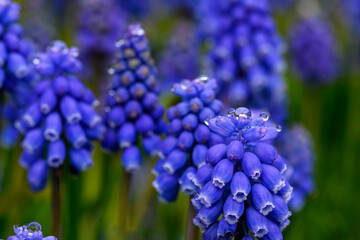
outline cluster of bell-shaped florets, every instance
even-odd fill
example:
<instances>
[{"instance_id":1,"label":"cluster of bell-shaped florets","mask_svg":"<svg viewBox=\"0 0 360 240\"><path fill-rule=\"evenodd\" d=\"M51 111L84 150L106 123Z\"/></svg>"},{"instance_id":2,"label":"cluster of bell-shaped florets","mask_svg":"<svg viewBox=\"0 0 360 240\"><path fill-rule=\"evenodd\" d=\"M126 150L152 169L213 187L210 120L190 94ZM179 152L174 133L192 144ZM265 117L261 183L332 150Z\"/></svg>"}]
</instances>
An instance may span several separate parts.
<instances>
[{"instance_id":1,"label":"cluster of bell-shaped florets","mask_svg":"<svg viewBox=\"0 0 360 240\"><path fill-rule=\"evenodd\" d=\"M57 238L53 236L43 237L43 234L41 230L41 226L40 224L36 222L33 222L23 226L14 225L14 233L17 235L8 237L7 240L56 240Z\"/></svg>"},{"instance_id":2,"label":"cluster of bell-shaped florets","mask_svg":"<svg viewBox=\"0 0 360 240\"><path fill-rule=\"evenodd\" d=\"M79 11L77 35L77 43L81 53L81 58L83 62L91 63L93 64L86 64L86 73L94 75L92 67L95 64L99 64L108 65L113 57L113 52L117 49L114 45L126 28L127 17L124 11L122 11L114 0L83 0L79 2Z\"/></svg>"},{"instance_id":3,"label":"cluster of bell-shaped florets","mask_svg":"<svg viewBox=\"0 0 360 240\"><path fill-rule=\"evenodd\" d=\"M211 132L209 128L204 123L207 118L218 115L223 108L223 104L219 100L215 98L215 90L217 86L216 80L205 77L200 77L192 81L188 80L184 80L180 83L174 85L172 89L173 93L181 97L182 101L176 105L168 109L167 113L167 117L169 121L168 128L168 135L162 143L160 147L160 158L152 171L156 176L153 184L159 195L159 199L164 202L170 202L175 201L178 194L179 186L184 193L188 195L194 195L199 189L198 183L193 181L196 173L197 169L205 165L206 161L205 157L206 153L211 146L222 141L222 137L215 133Z\"/></svg>"},{"instance_id":4,"label":"cluster of bell-shaped florets","mask_svg":"<svg viewBox=\"0 0 360 240\"><path fill-rule=\"evenodd\" d=\"M0 90L3 88L8 91L12 91L19 80L26 80L29 75L31 75L31 69L28 63L27 58L30 51L29 44L22 39L22 27L17 22L19 18L20 10L20 5L11 1L13 0L4 0L0 2L0 26L1 30L0 37Z\"/></svg>"},{"instance_id":5,"label":"cluster of bell-shaped florets","mask_svg":"<svg viewBox=\"0 0 360 240\"><path fill-rule=\"evenodd\" d=\"M345 0L341 1L340 7L342 11L343 17L348 23L352 28L351 30L352 30L356 33L359 38L360 36L360 4L359 0Z\"/></svg>"},{"instance_id":6,"label":"cluster of bell-shaped florets","mask_svg":"<svg viewBox=\"0 0 360 240\"><path fill-rule=\"evenodd\" d=\"M145 31L140 24L131 24L128 29L127 35L116 43L117 48L116 59L109 72L112 76L110 87L106 102L104 122L107 128L102 147L106 150L113 152L123 149L122 160L122 164L127 171L138 169L141 165L142 158L138 142L140 135L143 149L147 154L156 155L158 147L161 142L160 134L164 128L164 122L162 118L164 111L164 107L159 103L158 96L158 87L156 79L157 72L150 54L149 45L145 35Z\"/></svg>"},{"instance_id":7,"label":"cluster of bell-shaped florets","mask_svg":"<svg viewBox=\"0 0 360 240\"><path fill-rule=\"evenodd\" d=\"M289 206L292 211L300 211L305 203L306 197L314 191L314 167L315 157L312 138L306 129L301 125L295 125L292 127L285 130L280 134L276 144L278 146L278 150L287 161L288 167L284 174L293 188L294 189L292 197L289 202Z\"/></svg>"},{"instance_id":8,"label":"cluster of bell-shaped florets","mask_svg":"<svg viewBox=\"0 0 360 240\"><path fill-rule=\"evenodd\" d=\"M234 236L237 228L244 235L252 235L261 239L282 239L281 231L290 223L288 218L291 214L286 203L290 200L292 193L292 188L288 181L282 173L286 170L286 163L269 141L273 139L278 135L279 127L267 123L268 117L266 113L256 113L242 107L237 109L230 109L227 116L218 116L207 120L207 124L211 130L226 138L223 142L212 146L206 153L206 164L199 168L195 175L194 180L201 189L193 198L193 205L198 211L196 216L193 220L195 225L199 226L204 232L203 239L209 240L216 239L229 239Z\"/></svg>"},{"instance_id":9,"label":"cluster of bell-shaped florets","mask_svg":"<svg viewBox=\"0 0 360 240\"><path fill-rule=\"evenodd\" d=\"M295 69L305 83L311 85L325 84L334 80L339 72L339 62L337 48L337 42L329 22L317 16L306 16L299 21L292 28L290 35L290 48L292 57L292 61Z\"/></svg>"},{"instance_id":10,"label":"cluster of bell-shaped florets","mask_svg":"<svg viewBox=\"0 0 360 240\"><path fill-rule=\"evenodd\" d=\"M210 47L209 54L209 70L219 81L220 89L219 93L225 104L231 106L247 106L259 109L264 109L272 114L273 119L279 123L283 123L286 113L286 86L282 76L285 66L284 60L282 54L284 50L284 45L278 33L276 26L269 8L267 0L250 1L240 0L227 1L209 0L204 0L200 7L198 16L200 24L199 29L209 43Z\"/></svg>"},{"instance_id":11,"label":"cluster of bell-shaped florets","mask_svg":"<svg viewBox=\"0 0 360 240\"><path fill-rule=\"evenodd\" d=\"M25 135L22 145L23 150L20 160L20 165L28 170L28 181L31 189L35 191L41 190L46 186L47 173L48 167L57 168L62 166L67 156L70 160L69 165L74 172L81 172L93 165L91 154L92 148L90 141L100 139L105 130L102 124L101 118L97 113L94 108L97 103L92 92L74 75L81 70L82 65L78 58L78 50L74 47L69 48L63 41L54 41L48 48L46 52L37 54L33 60L33 64L39 78L34 87L34 94L36 94L36 100L30 104L15 125L17 129Z\"/></svg>"}]
</instances>

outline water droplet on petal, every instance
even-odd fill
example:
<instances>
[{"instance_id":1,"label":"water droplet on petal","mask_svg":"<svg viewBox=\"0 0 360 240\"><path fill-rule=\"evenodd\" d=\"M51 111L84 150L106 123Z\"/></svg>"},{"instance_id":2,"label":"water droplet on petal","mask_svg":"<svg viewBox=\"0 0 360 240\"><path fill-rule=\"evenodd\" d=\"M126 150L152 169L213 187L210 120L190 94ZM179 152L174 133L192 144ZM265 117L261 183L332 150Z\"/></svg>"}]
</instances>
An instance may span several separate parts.
<instances>
[{"instance_id":1,"label":"water droplet on petal","mask_svg":"<svg viewBox=\"0 0 360 240\"><path fill-rule=\"evenodd\" d=\"M31 232L36 232L41 230L41 225L39 223L33 222L31 224L30 222L27 226L28 231Z\"/></svg>"},{"instance_id":2,"label":"water droplet on petal","mask_svg":"<svg viewBox=\"0 0 360 240\"><path fill-rule=\"evenodd\" d=\"M282 130L282 126L281 125L277 125L276 128L278 132L281 132Z\"/></svg>"},{"instance_id":3,"label":"water droplet on petal","mask_svg":"<svg viewBox=\"0 0 360 240\"><path fill-rule=\"evenodd\" d=\"M260 114L260 116L264 121L268 121L269 117L270 116L266 113L264 112Z\"/></svg>"}]
</instances>

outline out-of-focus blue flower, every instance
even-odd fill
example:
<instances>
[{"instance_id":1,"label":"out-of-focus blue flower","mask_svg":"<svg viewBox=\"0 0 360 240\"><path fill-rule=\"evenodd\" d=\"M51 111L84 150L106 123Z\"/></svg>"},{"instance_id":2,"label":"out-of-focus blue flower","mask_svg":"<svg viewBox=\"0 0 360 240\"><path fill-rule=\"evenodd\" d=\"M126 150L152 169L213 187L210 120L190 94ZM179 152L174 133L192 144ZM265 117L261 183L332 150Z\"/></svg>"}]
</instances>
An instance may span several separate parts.
<instances>
[{"instance_id":1,"label":"out-of-focus blue flower","mask_svg":"<svg viewBox=\"0 0 360 240\"><path fill-rule=\"evenodd\" d=\"M116 58L109 71L112 77L106 103L104 122L107 128L102 144L103 149L114 152L124 149L121 161L124 167L128 172L137 169L141 166L141 154L137 144L140 135L142 138L142 145L146 153L152 155L156 155L161 140L159 135L163 132L163 122L162 117L164 112L164 108L159 102L158 97L157 72L151 57L149 46L145 35L145 31L140 24L133 24L129 26L126 36L117 42Z\"/></svg>"},{"instance_id":2,"label":"out-of-focus blue flower","mask_svg":"<svg viewBox=\"0 0 360 240\"><path fill-rule=\"evenodd\" d=\"M193 199L193 205L198 211L196 216L193 220L195 225L205 232L203 239L209 234L216 231L217 240L226 236L228 240L235 235L235 230L243 215L245 221L241 222L245 230L244 235L249 231L256 237L260 239L282 239L281 231L291 214L286 203L290 200L292 193L292 188L283 173L287 167L276 163L281 157L270 142L275 139L280 131L278 127L268 122L269 116L265 113L258 113L242 107L237 109L230 109L227 116L219 116L208 119L206 123L210 129L224 137L224 142L211 146L206 155L206 161L210 164L207 183L199 185L199 189ZM204 171L200 168L196 174Z\"/></svg>"},{"instance_id":3,"label":"out-of-focus blue flower","mask_svg":"<svg viewBox=\"0 0 360 240\"><path fill-rule=\"evenodd\" d=\"M121 10L114 0L82 0L80 3L80 8L78 18L77 41L81 54L80 58L85 63L85 71L89 76L94 74L94 66L101 64L106 67L111 61L114 51L116 51L115 42L124 32L126 27L126 21L127 17L124 11Z\"/></svg>"},{"instance_id":4,"label":"out-of-focus blue flower","mask_svg":"<svg viewBox=\"0 0 360 240\"><path fill-rule=\"evenodd\" d=\"M315 159L312 139L310 135L302 125L296 125L288 129L287 129L280 135L276 145L278 146L279 152L286 160L288 164L288 168L284 174L288 180L290 184L294 189L294 193L292 198L289 203L290 208L294 211L299 211L303 206L307 196L314 191L314 161Z\"/></svg>"},{"instance_id":5,"label":"out-of-focus blue flower","mask_svg":"<svg viewBox=\"0 0 360 240\"><path fill-rule=\"evenodd\" d=\"M57 238L53 236L43 237L43 234L41 230L41 226L40 224L36 222L33 222L22 226L14 225L14 233L17 235L11 236L6 240L56 240Z\"/></svg>"},{"instance_id":6,"label":"out-of-focus blue flower","mask_svg":"<svg viewBox=\"0 0 360 240\"><path fill-rule=\"evenodd\" d=\"M28 43L22 39L22 27L17 22L20 16L20 5L9 0L0 2L0 11L2 14L0 21L1 34L0 41L0 90L5 88L5 91L12 91L16 86L18 81L25 81L31 73L31 69L27 61L27 57L30 51L30 48Z\"/></svg>"},{"instance_id":7,"label":"out-of-focus blue flower","mask_svg":"<svg viewBox=\"0 0 360 240\"><path fill-rule=\"evenodd\" d=\"M170 89L173 84L183 79L192 79L198 76L199 70L199 55L198 51L199 47L199 44L197 40L193 26L189 23L185 22L181 22L176 25L174 30L168 42L166 47L160 56L159 67L159 71L162 79L161 86L162 90Z\"/></svg>"},{"instance_id":8,"label":"out-of-focus blue flower","mask_svg":"<svg viewBox=\"0 0 360 240\"><path fill-rule=\"evenodd\" d=\"M24 1L24 7L26 10L23 15L22 22L24 29L24 35L31 45L33 50L40 51L44 51L49 43L55 38L57 32L55 25L56 20L50 5L47 0L33 0L31 1Z\"/></svg>"},{"instance_id":9,"label":"out-of-focus blue flower","mask_svg":"<svg viewBox=\"0 0 360 240\"><path fill-rule=\"evenodd\" d=\"M68 47L63 41L55 41L47 48L47 52L36 54L33 60L33 66L37 73L38 80L34 86L34 92L36 99L30 103L22 115L15 123L16 128L26 136L22 142L23 153L20 159L20 165L28 170L28 181L31 189L35 191L41 191L45 186L48 167L56 168L62 165L68 156L70 159L69 167L76 172L80 172L85 170L92 165L91 153L92 149L90 142L92 140L99 140L103 135L105 130L100 117L93 108L97 103L92 92L74 75L82 69L82 65L78 58L78 50L74 47Z\"/></svg>"},{"instance_id":10,"label":"out-of-focus blue flower","mask_svg":"<svg viewBox=\"0 0 360 240\"><path fill-rule=\"evenodd\" d=\"M339 1L343 14L343 18L347 20L348 23L357 34L360 38L360 1L358 0L341 0L343 1Z\"/></svg>"},{"instance_id":11,"label":"out-of-focus blue flower","mask_svg":"<svg viewBox=\"0 0 360 240\"><path fill-rule=\"evenodd\" d=\"M219 94L226 104L232 106L248 106L270 112L275 121L282 124L286 115L286 86L282 77L282 74L285 68L285 63L282 54L284 50L284 44L278 33L275 23L269 9L267 0L255 1L229 1L203 0L200 5L198 10L199 28L200 34L209 46L208 62L210 74L214 75L219 81Z\"/></svg>"},{"instance_id":12,"label":"out-of-focus blue flower","mask_svg":"<svg viewBox=\"0 0 360 240\"><path fill-rule=\"evenodd\" d=\"M191 13L196 9L199 3L199 1L185 0L162 0L161 3L164 4L165 4L171 8L171 10L180 10L184 9L191 12L189 13Z\"/></svg>"},{"instance_id":13,"label":"out-of-focus blue flower","mask_svg":"<svg viewBox=\"0 0 360 240\"><path fill-rule=\"evenodd\" d=\"M128 13L134 17L140 18L143 17L148 14L151 10L152 5L150 0L130 0L132 1L126 0L116 0L121 8L128 12Z\"/></svg>"},{"instance_id":14,"label":"out-of-focus blue flower","mask_svg":"<svg viewBox=\"0 0 360 240\"><path fill-rule=\"evenodd\" d=\"M271 6L275 8L280 9L286 8L293 4L293 3L297 1L295 0L269 0Z\"/></svg>"},{"instance_id":15,"label":"out-of-focus blue flower","mask_svg":"<svg viewBox=\"0 0 360 240\"><path fill-rule=\"evenodd\" d=\"M174 84L172 90L174 94L182 97L182 101L176 105L169 108L167 112L167 117L169 121L168 128L169 135L162 143L160 147L160 158L153 171L156 176L153 185L159 194L159 199L164 202L168 202L175 201L178 192L179 184L182 191L188 195L192 195L196 192L203 182L208 180L208 173L212 170L206 162L206 153L209 147L221 140L220 136L210 131L205 124L205 120L209 117L219 114L223 107L221 102L215 98L215 90L217 86L215 79L208 79L205 77L201 77L192 81L188 80L184 80L180 83ZM173 192L170 199L166 192ZM172 180L164 182L164 178ZM195 173L199 169L198 174Z\"/></svg>"},{"instance_id":16,"label":"out-of-focus blue flower","mask_svg":"<svg viewBox=\"0 0 360 240\"><path fill-rule=\"evenodd\" d=\"M331 28L330 23L319 17L312 16L310 17L306 17L302 19L293 26L290 35L290 49L294 68L300 76L302 81L309 85L316 85L329 83L334 80L339 72L338 52L337 51L337 42Z\"/></svg>"}]
</instances>

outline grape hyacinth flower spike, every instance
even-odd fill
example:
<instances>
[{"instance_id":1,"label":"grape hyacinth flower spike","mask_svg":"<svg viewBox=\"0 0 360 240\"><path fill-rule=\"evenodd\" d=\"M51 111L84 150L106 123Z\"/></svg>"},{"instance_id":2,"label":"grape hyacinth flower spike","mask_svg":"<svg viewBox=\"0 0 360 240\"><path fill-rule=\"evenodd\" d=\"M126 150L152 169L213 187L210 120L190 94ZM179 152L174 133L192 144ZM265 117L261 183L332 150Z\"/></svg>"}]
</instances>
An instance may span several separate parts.
<instances>
[{"instance_id":1,"label":"grape hyacinth flower spike","mask_svg":"<svg viewBox=\"0 0 360 240\"><path fill-rule=\"evenodd\" d=\"M43 234L41 230L41 226L40 224L36 222L33 222L23 226L14 225L14 231L15 235L13 236L8 237L7 240L56 240L57 238L53 236L43 237Z\"/></svg>"},{"instance_id":2,"label":"grape hyacinth flower spike","mask_svg":"<svg viewBox=\"0 0 360 240\"><path fill-rule=\"evenodd\" d=\"M286 168L286 163L281 157L273 145L269 142L277 137L280 128L267 122L269 118L265 112L260 114L243 107L235 109L230 109L227 116L218 116L207 120L207 124L211 130L224 137L224 141L211 147L206 154L206 161L212 168L208 179L193 198L194 207L198 210L196 216L193 221L204 233L203 239L229 239L236 234L236 229L243 232L239 235L246 236L250 233L260 239L282 239L281 231L290 223L288 219L291 214L287 204L292 194L292 188L283 174Z\"/></svg>"},{"instance_id":3,"label":"grape hyacinth flower spike","mask_svg":"<svg viewBox=\"0 0 360 240\"><path fill-rule=\"evenodd\" d=\"M210 146L223 140L219 135L211 132L204 122L208 117L212 117L220 113L223 107L222 102L215 98L216 80L205 77L200 77L192 81L186 79L174 85L172 89L173 93L181 97L182 101L176 105L169 108L167 112L167 117L169 121L168 128L168 135L162 143L160 147L160 158L152 171L156 176L153 185L158 193L160 201L167 202L175 201L177 196L179 187L187 195L192 196L208 177L208 174L212 167L206 163L205 154ZM195 175L198 170L199 175Z\"/></svg>"},{"instance_id":4,"label":"grape hyacinth flower spike","mask_svg":"<svg viewBox=\"0 0 360 240\"><path fill-rule=\"evenodd\" d=\"M281 154L286 160L288 164L288 169L283 173L289 182L294 189L292 198L289 202L289 206L292 211L297 212L301 210L305 203L306 197L314 191L314 168L315 156L313 146L313 142L311 136L303 126L299 125L295 125L290 128L285 130L279 137L276 143Z\"/></svg>"},{"instance_id":5,"label":"grape hyacinth flower spike","mask_svg":"<svg viewBox=\"0 0 360 240\"><path fill-rule=\"evenodd\" d=\"M109 71L112 77L106 103L104 121L106 128L105 136L102 142L102 146L106 151L115 152L123 148L123 152L121 161L123 166L128 172L140 168L142 159L139 147L137 142L140 135L142 138L142 147L147 154L154 156L161 141L160 135L163 130L163 122L162 118L164 111L164 107L159 103L158 96L158 87L156 79L157 72L150 54L149 45L145 35L145 31L140 24L131 24L124 39L119 40L116 44L117 49L115 61Z\"/></svg>"},{"instance_id":6,"label":"grape hyacinth flower spike","mask_svg":"<svg viewBox=\"0 0 360 240\"><path fill-rule=\"evenodd\" d=\"M52 169L53 177L52 186L53 196L53 204L60 204L59 184L60 170L65 163L72 172L79 173L86 170L93 165L91 140L100 140L105 131L101 118L97 113L94 108L98 103L93 94L75 75L82 69L82 65L78 58L79 53L76 47L68 47L63 41L54 41L44 53L36 54L33 63L38 79L34 87L36 98L28 107L15 125L25 136L21 144L23 151L20 157L20 165L28 171L27 179L30 187L33 191L40 191L45 188L48 174L48 170ZM58 235L58 225L61 221L55 217L60 215L60 205L52 209L56 211L53 215L53 232Z\"/></svg>"},{"instance_id":7,"label":"grape hyacinth flower spike","mask_svg":"<svg viewBox=\"0 0 360 240\"><path fill-rule=\"evenodd\" d=\"M315 85L326 84L335 80L339 72L339 62L337 48L337 42L330 25L326 20L316 16L312 16L308 17L304 17L293 26L290 36L290 49L292 57L292 61L295 69L301 78L302 81L308 85L313 86Z\"/></svg>"},{"instance_id":8,"label":"grape hyacinth flower spike","mask_svg":"<svg viewBox=\"0 0 360 240\"><path fill-rule=\"evenodd\" d=\"M267 0L247 1L231 1L203 0L199 7L199 27L200 34L204 40L209 46L207 57L209 67L208 71L210 75L215 77L219 82L219 88L218 93L226 106L248 106L252 108L263 109L271 113L273 120L282 125L286 117L286 85L283 79L283 73L286 67L285 62L283 58L284 44L279 34Z\"/></svg>"}]
</instances>

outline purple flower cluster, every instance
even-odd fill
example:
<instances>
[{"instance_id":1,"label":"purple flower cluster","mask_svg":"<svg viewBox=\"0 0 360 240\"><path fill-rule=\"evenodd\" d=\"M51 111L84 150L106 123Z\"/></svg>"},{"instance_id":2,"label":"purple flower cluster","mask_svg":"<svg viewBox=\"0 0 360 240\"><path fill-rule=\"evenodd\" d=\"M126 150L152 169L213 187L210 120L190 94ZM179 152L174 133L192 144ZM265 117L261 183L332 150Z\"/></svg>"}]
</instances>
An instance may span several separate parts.
<instances>
[{"instance_id":1,"label":"purple flower cluster","mask_svg":"<svg viewBox=\"0 0 360 240\"><path fill-rule=\"evenodd\" d=\"M121 8L128 12L131 15L135 17L143 17L149 13L151 9L151 1L149 0L116 0Z\"/></svg>"},{"instance_id":2,"label":"purple flower cluster","mask_svg":"<svg viewBox=\"0 0 360 240\"><path fill-rule=\"evenodd\" d=\"M31 72L27 59L27 57L30 51L29 44L22 39L22 35L23 29L17 22L19 18L20 10L20 5L11 1L13 0L5 0L0 2L0 26L1 30L0 41L0 90L4 89L7 91L11 91L15 88L18 81L23 80L27 80Z\"/></svg>"},{"instance_id":3,"label":"purple flower cluster","mask_svg":"<svg viewBox=\"0 0 360 240\"><path fill-rule=\"evenodd\" d=\"M285 64L282 55L284 49L284 45L277 31L276 25L273 19L269 9L267 0L249 1L240 0L234 1L230 1L204 0L200 8L198 16L200 24L199 28L202 34L208 41L210 45L209 59L210 71L220 82L220 93L225 102L232 106L247 106L259 109L263 109L270 112L276 122L282 123L284 121L286 108L286 89L282 74L285 68Z\"/></svg>"},{"instance_id":4,"label":"purple flower cluster","mask_svg":"<svg viewBox=\"0 0 360 240\"><path fill-rule=\"evenodd\" d=\"M41 230L41 226L39 223L33 222L31 223L27 224L29 225L19 226L15 225L14 228L14 233L17 235L13 236L11 236L6 240L56 240L57 238L53 236L43 237L43 234Z\"/></svg>"},{"instance_id":5,"label":"purple flower cluster","mask_svg":"<svg viewBox=\"0 0 360 240\"><path fill-rule=\"evenodd\" d=\"M336 47L337 45L336 39L328 22L318 17L308 17L300 20L292 29L290 36L290 49L292 57L292 61L295 69L298 73L304 82L310 85L315 85L330 82L336 78L339 71L339 65L337 51Z\"/></svg>"},{"instance_id":6,"label":"purple flower cluster","mask_svg":"<svg viewBox=\"0 0 360 240\"><path fill-rule=\"evenodd\" d=\"M300 211L304 204L307 196L313 192L314 188L314 161L315 159L312 139L310 135L302 125L296 125L291 128L286 130L280 135L276 144L278 147L279 151L287 161L288 167L284 174L293 188L294 188L293 195L289 203L289 207L294 211Z\"/></svg>"},{"instance_id":7,"label":"purple flower cluster","mask_svg":"<svg viewBox=\"0 0 360 240\"><path fill-rule=\"evenodd\" d=\"M352 28L357 34L360 38L360 1L358 0L342 0L340 4L341 4L343 13L343 16L348 22L352 27Z\"/></svg>"},{"instance_id":8,"label":"purple flower cluster","mask_svg":"<svg viewBox=\"0 0 360 240\"><path fill-rule=\"evenodd\" d=\"M108 72L112 75L110 87L107 98L105 112L104 122L107 128L105 136L102 145L104 149L113 152L124 149L121 162L127 171L138 169L141 165L142 157L137 142L140 136L142 137L142 146L146 153L153 155L157 153L157 149L161 141L160 135L163 129L164 122L162 118L164 111L164 107L159 103L158 96L158 87L156 79L157 72L150 54L149 45L145 35L145 30L138 24L133 24L129 26L126 37L117 42L116 60Z\"/></svg>"},{"instance_id":9,"label":"purple flower cluster","mask_svg":"<svg viewBox=\"0 0 360 240\"><path fill-rule=\"evenodd\" d=\"M267 122L269 117L266 113L258 114L242 107L237 109L230 109L227 116L218 116L208 120L207 124L211 130L219 134L225 138L224 142L212 146L206 153L206 164L199 168L193 180L200 187L200 191L193 197L193 204L197 211L197 215L193 220L195 225L199 226L204 232L203 239L209 240L216 239L229 239L233 237L239 223L244 235L251 234L260 239L282 239L282 230L291 222L287 219L291 214L286 203L290 200L292 193L292 188L288 181L283 174L287 167L285 161L269 141L278 136L279 126L273 126Z\"/></svg>"},{"instance_id":10,"label":"purple flower cluster","mask_svg":"<svg viewBox=\"0 0 360 240\"><path fill-rule=\"evenodd\" d=\"M97 58L103 58L99 61L106 60L112 57L113 53L116 49L114 44L117 40L124 32L126 28L126 22L127 16L117 5L114 0L85 0L81 2L78 20L77 43L82 54L81 58L88 61L89 58L93 60Z\"/></svg>"},{"instance_id":11,"label":"purple flower cluster","mask_svg":"<svg viewBox=\"0 0 360 240\"><path fill-rule=\"evenodd\" d=\"M159 67L159 71L161 75L162 80L161 85L162 89L169 89L175 83L183 79L192 79L198 76L199 68L199 55L198 50L199 44L195 35L195 31L193 27L190 23L185 22L181 22L176 25L174 30L168 42L166 47L160 56Z\"/></svg>"},{"instance_id":12,"label":"purple flower cluster","mask_svg":"<svg viewBox=\"0 0 360 240\"><path fill-rule=\"evenodd\" d=\"M21 145L23 150L20 160L20 165L28 170L28 174L27 178L31 189L35 191L40 191L45 187L47 178L47 171L49 167L56 168L60 167L68 156L70 160L69 164L72 170L76 172L81 172L94 165L91 157L92 147L89 141L100 139L104 131L101 118L94 109L93 106L97 103L92 92L74 75L82 69L82 65L78 58L78 50L74 47L68 48L64 42L60 41L55 41L48 48L46 52L37 54L33 60L33 64L39 78L33 90L36 95L36 100L30 104L15 125L19 131L26 135Z\"/></svg>"},{"instance_id":13,"label":"purple flower cluster","mask_svg":"<svg viewBox=\"0 0 360 240\"><path fill-rule=\"evenodd\" d=\"M205 165L206 163L205 155L209 147L217 143L222 141L222 138L217 134L211 132L204 122L207 118L219 114L223 107L222 103L215 98L216 81L205 77L201 77L192 81L186 80L174 85L172 91L183 99L181 102L174 106L169 108L167 112L167 117L169 121L168 128L169 135L162 143L160 147L160 158L153 170L154 174L157 175L153 183L153 185L159 194L159 199L164 202L170 202L175 201L178 193L179 186L185 194L192 195L197 191L199 186L193 181L197 169Z\"/></svg>"}]
</instances>

